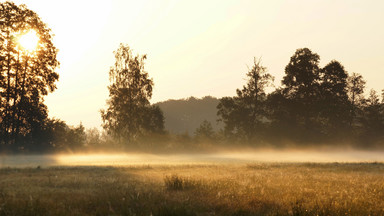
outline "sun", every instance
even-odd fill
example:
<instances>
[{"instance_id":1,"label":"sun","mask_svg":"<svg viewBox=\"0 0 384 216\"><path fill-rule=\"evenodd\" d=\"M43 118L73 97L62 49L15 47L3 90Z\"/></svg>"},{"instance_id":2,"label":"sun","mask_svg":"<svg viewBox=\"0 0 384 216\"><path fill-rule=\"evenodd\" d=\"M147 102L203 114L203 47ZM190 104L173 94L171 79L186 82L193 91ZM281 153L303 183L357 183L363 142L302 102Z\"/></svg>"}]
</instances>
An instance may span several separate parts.
<instances>
[{"instance_id":1,"label":"sun","mask_svg":"<svg viewBox=\"0 0 384 216\"><path fill-rule=\"evenodd\" d=\"M25 34L24 34L20 36L18 41L21 47L25 50L29 52L36 50L39 41L39 37L37 35L36 31L32 30L30 30L30 31Z\"/></svg>"}]
</instances>

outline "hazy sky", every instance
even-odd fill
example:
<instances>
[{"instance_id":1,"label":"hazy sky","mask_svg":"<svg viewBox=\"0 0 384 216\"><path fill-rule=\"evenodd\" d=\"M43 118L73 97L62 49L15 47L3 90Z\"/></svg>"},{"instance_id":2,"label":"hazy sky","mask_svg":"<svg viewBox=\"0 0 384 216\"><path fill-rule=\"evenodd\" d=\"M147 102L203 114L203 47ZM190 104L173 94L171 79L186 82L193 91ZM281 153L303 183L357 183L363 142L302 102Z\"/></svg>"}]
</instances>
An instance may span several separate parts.
<instances>
[{"instance_id":1,"label":"hazy sky","mask_svg":"<svg viewBox=\"0 0 384 216\"><path fill-rule=\"evenodd\" d=\"M287 0L275 1L239 0L235 1L215 0L193 0L189 1L175 0L98 1L72 0L61 1L45 0L19 0L17 4L23 3L36 12L55 34L54 42L59 51L58 59L62 63L58 71L61 77L57 83L58 89L45 98L50 117L57 117L72 125L77 125L80 121L87 127L99 127L101 123L99 110L106 107L108 76L109 67L114 63L113 51L118 48L119 43L127 43L136 53L147 54L146 69L155 82L152 102L195 96L199 97L210 95L218 97L235 95L235 88L241 88L245 83L245 74L253 62L253 57L262 57L262 63L276 79L275 84L279 85L284 73L284 68L296 49L306 47L319 54L322 67L333 59L340 61L349 73L355 72L361 73L366 80L368 89L373 88L380 92L384 87L384 0Z\"/></svg>"}]
</instances>

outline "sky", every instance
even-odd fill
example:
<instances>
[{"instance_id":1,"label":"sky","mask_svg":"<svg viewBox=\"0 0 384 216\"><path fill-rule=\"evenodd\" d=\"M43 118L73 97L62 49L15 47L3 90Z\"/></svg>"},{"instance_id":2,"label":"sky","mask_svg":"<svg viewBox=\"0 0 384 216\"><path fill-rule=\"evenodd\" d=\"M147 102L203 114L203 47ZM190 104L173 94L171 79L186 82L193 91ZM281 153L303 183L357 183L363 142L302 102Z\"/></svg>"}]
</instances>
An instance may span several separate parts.
<instances>
[{"instance_id":1,"label":"sky","mask_svg":"<svg viewBox=\"0 0 384 216\"><path fill-rule=\"evenodd\" d=\"M284 73L284 69L296 49L307 47L321 56L320 66L324 66L333 59L340 61L349 73L361 73L367 82L367 92L372 88L380 92L384 87L384 1L380 0L254 0L135 0L113 0L109 1L85 0L68 0L64 1L52 0L14 0L18 4L24 4L30 9L36 12L52 31L55 45L59 50L58 59L61 64L57 71L60 76L56 90L44 99L49 111L49 116L64 120L70 125L77 125L81 122L87 128L94 127L99 128L102 123L99 109L105 109L108 96L108 70L114 63L114 52L121 43L129 45L137 55L147 54L145 69L154 80L152 103L172 99L187 98L191 96L200 97L209 95L217 97L234 96L236 88L241 88L246 82L245 75L253 63L254 57L261 58L262 63L275 78L275 85L279 87Z\"/></svg>"}]
</instances>

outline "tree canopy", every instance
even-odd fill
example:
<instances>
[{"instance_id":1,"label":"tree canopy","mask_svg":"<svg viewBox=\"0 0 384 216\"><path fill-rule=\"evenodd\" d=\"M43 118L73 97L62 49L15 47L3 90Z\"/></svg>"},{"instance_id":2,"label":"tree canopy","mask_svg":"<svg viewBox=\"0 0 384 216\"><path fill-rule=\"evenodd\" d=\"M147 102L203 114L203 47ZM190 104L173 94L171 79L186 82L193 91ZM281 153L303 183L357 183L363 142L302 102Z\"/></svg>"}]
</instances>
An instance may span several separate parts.
<instances>
[{"instance_id":1,"label":"tree canopy","mask_svg":"<svg viewBox=\"0 0 384 216\"><path fill-rule=\"evenodd\" d=\"M226 136L243 139L247 141L251 141L256 138L260 138L260 135L265 132L265 128L267 117L267 113L265 101L267 100L265 89L272 84L273 78L267 71L266 67L262 66L260 60L254 59L254 64L247 74L248 81L246 85L244 85L242 89L236 89L237 96L233 97L223 97L217 107L218 111L219 120L224 122L224 129Z\"/></svg>"},{"instance_id":2,"label":"tree canopy","mask_svg":"<svg viewBox=\"0 0 384 216\"><path fill-rule=\"evenodd\" d=\"M241 89L236 89L235 97L224 97L219 100L211 97L202 98L209 106L217 104L217 116L210 118L215 109L202 109L199 100L192 97L184 101L186 110L180 111L182 106L176 101L168 101L157 106L150 103L154 83L145 69L146 55L133 54L132 48L122 43L115 52L115 64L109 69L109 97L106 110L100 110L105 133L100 134L97 130L86 130L81 123L78 127L71 127L61 120L48 118L48 109L44 102L44 96L55 90L59 76L56 70L59 65L57 58L58 51L52 41L51 31L36 13L22 5L18 6L11 2L0 3L0 151L5 149L46 151L52 149L63 151L70 151L89 148L93 145L101 147L106 143L114 143L120 146L137 147L145 142L153 149L153 144L163 142L162 146L187 145L192 143L185 125L195 123L195 141L211 143L224 140L233 143L243 143L254 144L287 141L297 143L357 142L372 146L384 144L384 90L381 101L377 92L372 90L367 98L364 94L366 83L361 74L355 73L349 74L339 61L333 60L323 67L319 66L320 56L308 48L297 49L290 59L284 70L285 74L281 82L281 86L269 93L266 88L272 85L274 78L262 64L260 60L254 59L254 64L246 72L247 82ZM164 126L165 120L161 106L167 109L168 121L176 121L176 129L185 133L179 136L173 136L165 132ZM217 119L225 126L219 133L212 124ZM204 121L196 116L205 117Z\"/></svg>"},{"instance_id":3,"label":"tree canopy","mask_svg":"<svg viewBox=\"0 0 384 216\"><path fill-rule=\"evenodd\" d=\"M233 97L223 97L218 106L218 116L224 124L224 134L232 141L248 141L253 144L263 143L263 142L279 144L286 142L298 144L331 143L353 143L365 146L375 146L384 144L383 138L384 130L384 105L375 91L371 91L368 98L364 97L365 82L361 75L356 73L349 75L342 64L336 60L332 60L322 68L319 66L320 56L307 48L302 48L296 50L285 68L285 75L282 80L282 86L267 94L264 89L271 80L271 76L266 73L266 69L257 62L247 74L248 82L241 90L237 89L237 95Z\"/></svg>"},{"instance_id":4,"label":"tree canopy","mask_svg":"<svg viewBox=\"0 0 384 216\"><path fill-rule=\"evenodd\" d=\"M152 96L153 80L149 78L148 74L144 69L144 61L147 55L133 55L129 46L120 43L120 47L114 52L116 61L114 66L110 70L109 75L110 81L110 85L108 86L110 99L107 102L108 108L101 111L103 126L109 133L121 142L125 142L131 144L136 142L142 136L154 132L162 132L164 129L164 118L160 109L156 107L151 106L149 101Z\"/></svg>"},{"instance_id":5,"label":"tree canopy","mask_svg":"<svg viewBox=\"0 0 384 216\"><path fill-rule=\"evenodd\" d=\"M54 71L59 65L57 58L57 49L53 44L51 31L34 11L27 9L25 5L18 6L11 2L0 3L0 138L0 142L3 147L16 144L23 149L23 142L32 142L37 137L33 136L43 129L47 115L47 108L44 104L44 96L56 89L55 83L60 76Z\"/></svg>"}]
</instances>

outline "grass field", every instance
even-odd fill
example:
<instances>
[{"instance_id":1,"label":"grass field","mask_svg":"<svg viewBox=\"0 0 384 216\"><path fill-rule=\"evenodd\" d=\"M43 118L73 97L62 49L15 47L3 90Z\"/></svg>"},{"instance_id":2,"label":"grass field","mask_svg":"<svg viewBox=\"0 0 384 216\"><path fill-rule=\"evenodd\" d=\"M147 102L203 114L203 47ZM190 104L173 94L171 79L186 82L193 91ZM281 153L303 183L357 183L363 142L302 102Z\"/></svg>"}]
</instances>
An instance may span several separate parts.
<instances>
[{"instance_id":1,"label":"grass field","mask_svg":"<svg viewBox=\"0 0 384 216\"><path fill-rule=\"evenodd\" d=\"M250 163L208 164L160 165L110 166L111 167L95 166L14 168L0 168L0 215L239 215L384 215L384 164L380 163Z\"/></svg>"}]
</instances>

